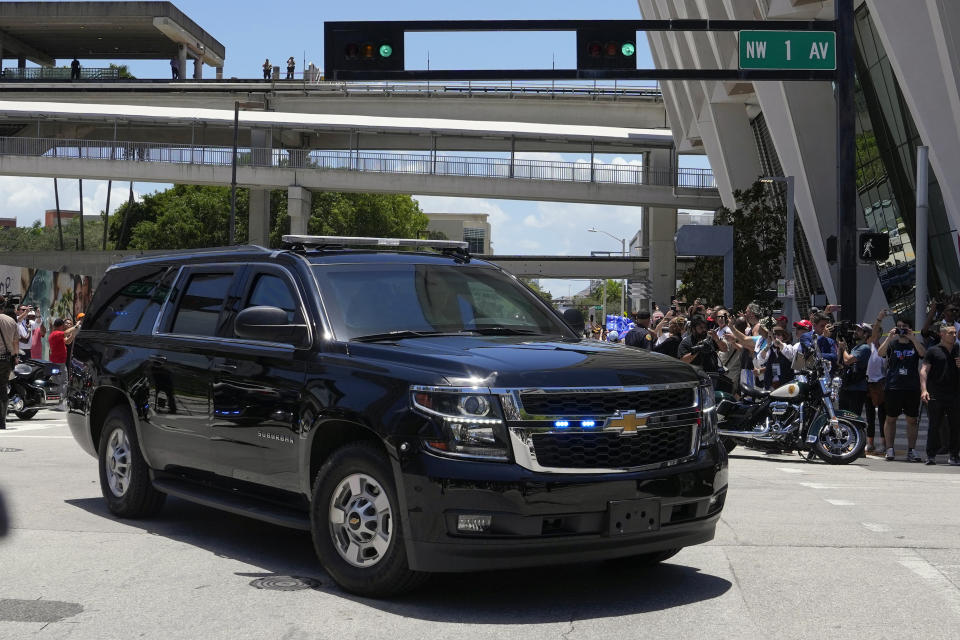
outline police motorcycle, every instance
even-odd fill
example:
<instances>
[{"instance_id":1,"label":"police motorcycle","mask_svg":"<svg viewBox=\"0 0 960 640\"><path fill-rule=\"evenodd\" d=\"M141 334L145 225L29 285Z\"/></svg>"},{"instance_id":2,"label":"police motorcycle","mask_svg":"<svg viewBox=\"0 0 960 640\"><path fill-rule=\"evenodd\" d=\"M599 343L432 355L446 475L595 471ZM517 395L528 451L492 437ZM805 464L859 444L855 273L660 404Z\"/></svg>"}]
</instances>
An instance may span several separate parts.
<instances>
[{"instance_id":1,"label":"police motorcycle","mask_svg":"<svg viewBox=\"0 0 960 640\"><path fill-rule=\"evenodd\" d=\"M738 401L728 394L717 394L718 434L728 453L739 444L756 449L772 451L795 451L808 462L818 457L830 464L848 464L862 456L866 441L865 433L866 423L857 415L837 408L841 379L831 376L831 363L822 357L818 349L801 347L793 361L793 368L799 372L793 381L769 392L752 387L744 387L742 400Z\"/></svg>"},{"instance_id":2,"label":"police motorcycle","mask_svg":"<svg viewBox=\"0 0 960 640\"><path fill-rule=\"evenodd\" d=\"M59 404L61 391L57 382L57 377L61 372L62 365L45 361L28 359L15 365L13 372L14 376L8 381L8 414L12 413L22 420L28 420L34 417L41 408Z\"/></svg>"}]
</instances>

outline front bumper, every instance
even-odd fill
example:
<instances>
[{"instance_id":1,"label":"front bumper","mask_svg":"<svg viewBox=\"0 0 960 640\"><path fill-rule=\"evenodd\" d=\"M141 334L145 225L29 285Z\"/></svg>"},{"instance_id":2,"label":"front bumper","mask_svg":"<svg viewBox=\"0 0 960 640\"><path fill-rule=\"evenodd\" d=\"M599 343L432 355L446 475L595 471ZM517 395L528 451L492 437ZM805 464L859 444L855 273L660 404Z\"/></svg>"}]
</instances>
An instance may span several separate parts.
<instances>
[{"instance_id":1,"label":"front bumper","mask_svg":"<svg viewBox=\"0 0 960 640\"><path fill-rule=\"evenodd\" d=\"M626 474L557 474L535 473L511 464L451 460L424 453L398 466L398 484L405 514L404 530L410 568L430 572L452 572L510 568L619 558L693 545L711 540L725 500L727 487L727 457L721 447L715 445L702 449L694 461L674 467ZM657 528L640 533L618 533L611 528L611 503L637 501L658 508ZM490 515L493 521L489 531L484 533L457 532L458 515Z\"/></svg>"}]
</instances>

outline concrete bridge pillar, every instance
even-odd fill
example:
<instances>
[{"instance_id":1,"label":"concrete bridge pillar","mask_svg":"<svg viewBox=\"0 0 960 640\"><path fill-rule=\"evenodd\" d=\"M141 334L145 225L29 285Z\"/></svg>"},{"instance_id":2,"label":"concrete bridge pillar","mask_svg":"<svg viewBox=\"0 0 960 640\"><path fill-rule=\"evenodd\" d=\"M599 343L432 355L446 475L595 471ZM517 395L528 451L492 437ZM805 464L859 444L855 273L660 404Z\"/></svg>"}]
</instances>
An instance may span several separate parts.
<instances>
[{"instance_id":1,"label":"concrete bridge pillar","mask_svg":"<svg viewBox=\"0 0 960 640\"><path fill-rule=\"evenodd\" d=\"M186 73L187 53L187 48L182 44L178 44L178 61L180 76L181 79L185 78Z\"/></svg>"},{"instance_id":2,"label":"concrete bridge pillar","mask_svg":"<svg viewBox=\"0 0 960 640\"><path fill-rule=\"evenodd\" d=\"M670 298L676 291L676 252L674 236L677 230L677 208L644 207L643 224L648 228L649 248L649 271L652 299L663 308L669 306ZM664 175L660 172L674 171L672 155L669 150L654 150L646 155L651 175Z\"/></svg>"},{"instance_id":3,"label":"concrete bridge pillar","mask_svg":"<svg viewBox=\"0 0 960 640\"><path fill-rule=\"evenodd\" d=\"M250 188L249 193L248 243L266 247L269 246L270 220L270 191L266 189L260 189Z\"/></svg>"},{"instance_id":4,"label":"concrete bridge pillar","mask_svg":"<svg viewBox=\"0 0 960 640\"><path fill-rule=\"evenodd\" d=\"M198 80L202 79L202 68L203 66L202 59L198 58L193 59L194 64L193 79Z\"/></svg>"},{"instance_id":5,"label":"concrete bridge pillar","mask_svg":"<svg viewBox=\"0 0 960 640\"><path fill-rule=\"evenodd\" d=\"M298 186L292 185L288 187L288 211L290 218L290 233L294 235L304 235L308 233L308 222L310 217L312 201L312 192L308 189Z\"/></svg>"}]
</instances>

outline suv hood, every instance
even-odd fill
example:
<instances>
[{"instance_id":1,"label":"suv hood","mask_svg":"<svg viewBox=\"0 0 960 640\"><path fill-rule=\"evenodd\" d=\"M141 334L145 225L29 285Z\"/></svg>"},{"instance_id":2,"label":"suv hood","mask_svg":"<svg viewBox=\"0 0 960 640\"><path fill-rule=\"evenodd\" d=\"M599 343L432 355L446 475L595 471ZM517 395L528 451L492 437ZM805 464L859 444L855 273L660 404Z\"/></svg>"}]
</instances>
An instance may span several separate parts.
<instances>
[{"instance_id":1,"label":"suv hood","mask_svg":"<svg viewBox=\"0 0 960 640\"><path fill-rule=\"evenodd\" d=\"M351 357L383 362L387 361L438 374L438 384L464 386L466 379L483 380L480 386L522 388L538 387L627 386L698 381L698 375L692 367L674 358L621 345L588 340L578 342L536 341L524 336L487 337L457 336L404 339L387 343L347 343Z\"/></svg>"}]
</instances>

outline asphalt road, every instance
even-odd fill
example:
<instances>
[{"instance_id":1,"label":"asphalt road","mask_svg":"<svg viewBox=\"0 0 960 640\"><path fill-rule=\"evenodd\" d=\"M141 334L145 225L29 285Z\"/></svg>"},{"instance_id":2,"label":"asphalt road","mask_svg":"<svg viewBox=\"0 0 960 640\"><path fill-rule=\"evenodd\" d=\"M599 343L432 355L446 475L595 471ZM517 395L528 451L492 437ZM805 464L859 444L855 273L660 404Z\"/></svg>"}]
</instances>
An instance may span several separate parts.
<instances>
[{"instance_id":1,"label":"asphalt road","mask_svg":"<svg viewBox=\"0 0 960 640\"><path fill-rule=\"evenodd\" d=\"M158 519L120 522L108 514L101 499L95 460L80 450L57 414L43 412L27 423L12 418L0 436L0 483L13 517L11 534L0 542L0 638L132 639L307 638L475 639L766 638L960 638L960 468L866 459L844 468L803 462L795 455L765 456L737 450L731 460L730 492L715 541L685 550L660 567L638 572L611 564L571 565L533 570L437 576L423 590L389 602L363 599L340 592L317 564L308 535L170 499ZM296 590L262 589L263 584Z\"/></svg>"}]
</instances>

